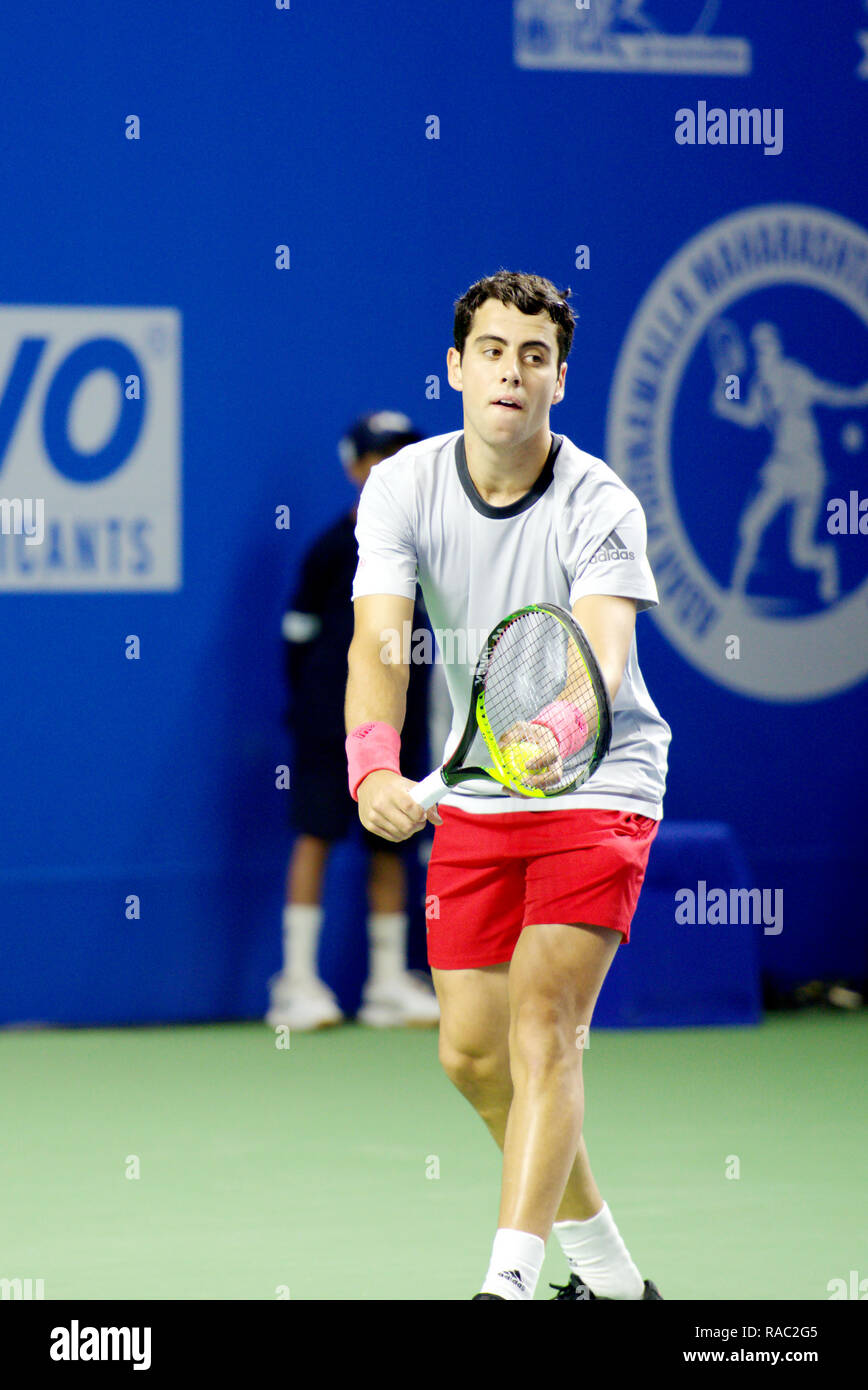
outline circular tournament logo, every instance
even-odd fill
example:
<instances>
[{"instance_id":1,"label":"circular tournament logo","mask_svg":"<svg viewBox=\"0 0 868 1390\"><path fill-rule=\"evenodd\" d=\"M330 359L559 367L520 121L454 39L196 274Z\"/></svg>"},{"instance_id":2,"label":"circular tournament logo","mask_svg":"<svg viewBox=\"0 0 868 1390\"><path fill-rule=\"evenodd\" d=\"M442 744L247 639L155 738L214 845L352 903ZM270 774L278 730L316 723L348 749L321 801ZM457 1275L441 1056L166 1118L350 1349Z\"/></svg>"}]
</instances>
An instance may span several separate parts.
<instances>
[{"instance_id":1,"label":"circular tournament logo","mask_svg":"<svg viewBox=\"0 0 868 1390\"><path fill-rule=\"evenodd\" d=\"M652 616L687 660L715 680L748 696L794 702L833 695L861 682L868 670L868 233L855 223L817 207L772 203L729 215L698 234L665 266L640 302L619 355L608 407L606 460L643 504L648 527L648 555L661 599Z\"/></svg>"}]
</instances>

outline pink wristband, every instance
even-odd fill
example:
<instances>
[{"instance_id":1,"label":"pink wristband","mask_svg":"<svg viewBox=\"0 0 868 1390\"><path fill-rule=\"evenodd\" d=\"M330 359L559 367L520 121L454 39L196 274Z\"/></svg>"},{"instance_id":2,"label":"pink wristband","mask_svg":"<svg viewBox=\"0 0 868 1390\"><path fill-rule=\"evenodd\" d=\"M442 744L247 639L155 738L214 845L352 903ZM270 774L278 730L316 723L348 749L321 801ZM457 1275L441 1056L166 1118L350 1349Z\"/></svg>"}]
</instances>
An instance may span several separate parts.
<instances>
[{"instance_id":1,"label":"pink wristband","mask_svg":"<svg viewBox=\"0 0 868 1390\"><path fill-rule=\"evenodd\" d=\"M347 737L345 745L348 762L349 788L353 800L358 800L357 791L360 784L368 774L376 770L384 769L399 773L400 735L394 727L384 722L370 722L359 726Z\"/></svg>"},{"instance_id":2,"label":"pink wristband","mask_svg":"<svg viewBox=\"0 0 868 1390\"><path fill-rule=\"evenodd\" d=\"M555 701L546 707L532 722L548 728L555 738L557 742L561 758L565 759L582 748L588 736L587 720L578 706L567 701Z\"/></svg>"}]
</instances>

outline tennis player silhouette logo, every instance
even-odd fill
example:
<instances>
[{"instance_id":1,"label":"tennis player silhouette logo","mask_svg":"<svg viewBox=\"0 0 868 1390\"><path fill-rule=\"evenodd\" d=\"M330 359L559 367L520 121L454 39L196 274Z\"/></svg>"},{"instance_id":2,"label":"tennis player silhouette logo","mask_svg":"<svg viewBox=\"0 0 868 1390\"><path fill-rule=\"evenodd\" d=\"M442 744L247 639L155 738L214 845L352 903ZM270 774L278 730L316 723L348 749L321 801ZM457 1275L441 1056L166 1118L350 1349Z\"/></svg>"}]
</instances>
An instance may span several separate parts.
<instances>
[{"instance_id":1,"label":"tennis player silhouette logo","mask_svg":"<svg viewBox=\"0 0 868 1390\"><path fill-rule=\"evenodd\" d=\"M825 497L828 480L820 435L813 412L816 405L842 408L868 406L868 382L853 390L819 379L808 366L784 354L779 328L769 322L758 322L749 333L757 363L744 400L730 399L725 388L726 380L741 374L747 364L747 353L737 325L721 318L709 324L708 343L717 378L711 397L711 409L717 414L740 428L769 430L772 448L759 473L759 492L744 508L738 526L738 546L730 587L736 593L744 595L767 528L782 508L789 508L789 554L793 566L817 572L819 598L825 605L835 602L840 594L840 574L834 541L814 539L825 515Z\"/></svg>"},{"instance_id":2,"label":"tennis player silhouette logo","mask_svg":"<svg viewBox=\"0 0 868 1390\"><path fill-rule=\"evenodd\" d=\"M647 553L661 601L651 617L686 659L715 682L754 698L795 703L830 696L860 683L868 674L868 555L864 519L868 514L868 300L864 292L864 266L868 259L868 231L848 218L808 204L770 203L733 212L699 231L678 248L652 280L635 311L619 355L610 395L604 457L643 504L647 525Z\"/></svg>"}]
</instances>

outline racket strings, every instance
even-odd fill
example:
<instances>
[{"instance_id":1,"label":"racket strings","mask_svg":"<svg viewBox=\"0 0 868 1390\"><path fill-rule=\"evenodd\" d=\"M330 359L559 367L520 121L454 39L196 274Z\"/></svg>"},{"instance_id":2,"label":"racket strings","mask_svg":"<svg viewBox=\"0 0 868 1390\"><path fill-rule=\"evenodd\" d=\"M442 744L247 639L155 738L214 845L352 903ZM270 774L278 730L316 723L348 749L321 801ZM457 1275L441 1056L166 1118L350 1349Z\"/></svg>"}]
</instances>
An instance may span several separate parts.
<instances>
[{"instance_id":1,"label":"racket strings","mask_svg":"<svg viewBox=\"0 0 868 1390\"><path fill-rule=\"evenodd\" d=\"M575 783L594 757L600 722L597 694L580 649L560 621L551 614L536 611L519 615L501 632L490 653L484 684L485 714L502 752L506 746L509 771L517 785L538 791L541 784L533 780L542 770L523 767L526 758L535 756L533 749L512 739L504 746L504 740L518 724L531 723L552 702L560 699L578 707L586 721L588 733L583 746L563 759L560 778L544 786L549 793ZM533 731L523 733L523 739L533 741Z\"/></svg>"}]
</instances>

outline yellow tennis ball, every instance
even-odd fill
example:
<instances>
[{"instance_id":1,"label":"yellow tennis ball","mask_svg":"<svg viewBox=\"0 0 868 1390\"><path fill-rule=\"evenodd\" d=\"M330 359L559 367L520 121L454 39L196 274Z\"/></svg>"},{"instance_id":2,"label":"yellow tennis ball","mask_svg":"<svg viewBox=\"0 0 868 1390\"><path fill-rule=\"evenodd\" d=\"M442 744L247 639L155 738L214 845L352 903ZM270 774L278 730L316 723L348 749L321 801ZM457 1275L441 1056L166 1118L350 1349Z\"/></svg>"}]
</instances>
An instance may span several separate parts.
<instances>
[{"instance_id":1,"label":"yellow tennis ball","mask_svg":"<svg viewBox=\"0 0 868 1390\"><path fill-rule=\"evenodd\" d=\"M537 776L543 769L532 769L528 772L527 763L545 755L546 750L540 744L530 741L523 740L508 746L503 755L505 768L508 774L517 781L523 781L526 776Z\"/></svg>"}]
</instances>

